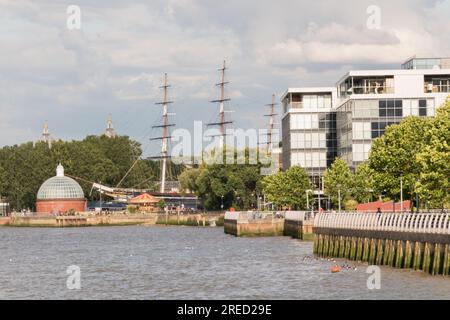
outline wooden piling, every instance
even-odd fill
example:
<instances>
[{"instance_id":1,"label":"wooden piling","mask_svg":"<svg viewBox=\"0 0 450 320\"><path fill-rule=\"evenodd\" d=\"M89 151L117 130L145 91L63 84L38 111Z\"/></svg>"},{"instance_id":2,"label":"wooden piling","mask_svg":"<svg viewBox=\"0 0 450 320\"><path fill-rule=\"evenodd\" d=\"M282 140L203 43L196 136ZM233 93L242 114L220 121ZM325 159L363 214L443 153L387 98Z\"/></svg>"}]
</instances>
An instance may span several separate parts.
<instances>
[{"instance_id":1,"label":"wooden piling","mask_svg":"<svg viewBox=\"0 0 450 320\"><path fill-rule=\"evenodd\" d=\"M352 260L356 260L356 253L357 247L356 239L355 237L351 237L350 254L349 259Z\"/></svg>"},{"instance_id":2,"label":"wooden piling","mask_svg":"<svg viewBox=\"0 0 450 320\"><path fill-rule=\"evenodd\" d=\"M383 258L382 263L384 265L388 265L389 263L389 258L390 250L391 240L386 240L385 242Z\"/></svg>"},{"instance_id":3,"label":"wooden piling","mask_svg":"<svg viewBox=\"0 0 450 320\"><path fill-rule=\"evenodd\" d=\"M426 242L424 246L423 260L422 269L425 272L430 273L431 255L430 244Z\"/></svg>"},{"instance_id":4,"label":"wooden piling","mask_svg":"<svg viewBox=\"0 0 450 320\"><path fill-rule=\"evenodd\" d=\"M375 261L376 265L380 265L383 263L384 251L385 249L384 240L380 239L378 239L377 244L376 263Z\"/></svg>"},{"instance_id":5,"label":"wooden piling","mask_svg":"<svg viewBox=\"0 0 450 320\"><path fill-rule=\"evenodd\" d=\"M333 257L339 257L339 252L340 238L339 236L335 236L334 239L334 246Z\"/></svg>"},{"instance_id":6,"label":"wooden piling","mask_svg":"<svg viewBox=\"0 0 450 320\"><path fill-rule=\"evenodd\" d=\"M358 261L362 261L363 247L363 242L362 238L358 237L356 241L357 245L356 254L356 260Z\"/></svg>"},{"instance_id":7,"label":"wooden piling","mask_svg":"<svg viewBox=\"0 0 450 320\"><path fill-rule=\"evenodd\" d=\"M449 245L447 244L445 244L444 249L444 254L443 252L444 257L443 262L442 274L446 276L450 274L450 258Z\"/></svg>"},{"instance_id":8,"label":"wooden piling","mask_svg":"<svg viewBox=\"0 0 450 320\"><path fill-rule=\"evenodd\" d=\"M436 275L441 273L441 245L439 244L435 244L434 247L433 255L432 270L432 275Z\"/></svg>"},{"instance_id":9,"label":"wooden piling","mask_svg":"<svg viewBox=\"0 0 450 320\"><path fill-rule=\"evenodd\" d=\"M327 256L330 257L330 256L333 257L334 247L334 241L333 237L335 236L329 236L329 238L328 243L329 241Z\"/></svg>"},{"instance_id":10,"label":"wooden piling","mask_svg":"<svg viewBox=\"0 0 450 320\"><path fill-rule=\"evenodd\" d=\"M339 258L343 258L345 257L344 253L345 255L345 250L346 242L344 237L342 236L340 236L339 239L340 242L339 247L339 252L338 256Z\"/></svg>"},{"instance_id":11,"label":"wooden piling","mask_svg":"<svg viewBox=\"0 0 450 320\"><path fill-rule=\"evenodd\" d=\"M403 266L405 267L403 268L411 268L412 256L412 252L411 243L410 241L406 241L405 244L404 262Z\"/></svg>"},{"instance_id":12,"label":"wooden piling","mask_svg":"<svg viewBox=\"0 0 450 320\"><path fill-rule=\"evenodd\" d=\"M369 264L375 264L376 259L377 247L377 240L375 239L371 239L370 242L370 247L369 260Z\"/></svg>"},{"instance_id":13,"label":"wooden piling","mask_svg":"<svg viewBox=\"0 0 450 320\"><path fill-rule=\"evenodd\" d=\"M398 268L402 268L404 255L403 245L403 241L399 240L397 242L395 258L395 267Z\"/></svg>"},{"instance_id":14,"label":"wooden piling","mask_svg":"<svg viewBox=\"0 0 450 320\"><path fill-rule=\"evenodd\" d=\"M344 258L349 259L350 257L351 245L351 241L350 237L346 237L345 242L345 249Z\"/></svg>"},{"instance_id":15,"label":"wooden piling","mask_svg":"<svg viewBox=\"0 0 450 320\"><path fill-rule=\"evenodd\" d=\"M369 258L370 242L368 238L364 238L363 243L363 250L362 261L367 262L368 262Z\"/></svg>"}]
</instances>

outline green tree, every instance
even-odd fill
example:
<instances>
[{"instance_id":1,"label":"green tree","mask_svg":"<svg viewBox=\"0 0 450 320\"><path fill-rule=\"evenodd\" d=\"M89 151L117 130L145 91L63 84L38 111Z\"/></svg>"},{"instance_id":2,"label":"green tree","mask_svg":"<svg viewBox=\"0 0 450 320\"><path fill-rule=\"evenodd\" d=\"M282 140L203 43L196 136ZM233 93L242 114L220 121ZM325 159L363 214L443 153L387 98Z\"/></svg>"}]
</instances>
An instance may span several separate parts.
<instances>
[{"instance_id":1,"label":"green tree","mask_svg":"<svg viewBox=\"0 0 450 320\"><path fill-rule=\"evenodd\" d=\"M187 169L180 174L179 179L180 184L182 193L186 193L189 191L194 193L198 191L196 181L201 171L201 169L197 168L190 168L192 169Z\"/></svg>"},{"instance_id":2,"label":"green tree","mask_svg":"<svg viewBox=\"0 0 450 320\"><path fill-rule=\"evenodd\" d=\"M375 173L373 169L371 169L368 163L365 162L358 165L354 176L352 192L352 197L360 203L367 202L371 201L374 195L375 182L374 181L374 175Z\"/></svg>"},{"instance_id":3,"label":"green tree","mask_svg":"<svg viewBox=\"0 0 450 320\"><path fill-rule=\"evenodd\" d=\"M439 108L435 118L431 120L431 126L427 132L425 139L427 142L419 151L416 159L420 168L420 179L416 182L416 186L421 198L428 201L432 207L443 208L450 205L450 96L446 101L444 105Z\"/></svg>"},{"instance_id":4,"label":"green tree","mask_svg":"<svg viewBox=\"0 0 450 320\"><path fill-rule=\"evenodd\" d=\"M267 201L271 202L278 207L280 207L286 204L286 200L288 196L286 189L284 184L286 175L284 172L279 171L270 175L265 176L262 181L263 191Z\"/></svg>"},{"instance_id":5,"label":"green tree","mask_svg":"<svg viewBox=\"0 0 450 320\"><path fill-rule=\"evenodd\" d=\"M329 195L331 199L334 204L339 204L339 192L340 196L341 205L344 206L345 202L350 199L352 194L353 182L354 176L346 162L341 158L336 158L332 164L326 171L324 175L325 193Z\"/></svg>"},{"instance_id":6,"label":"green tree","mask_svg":"<svg viewBox=\"0 0 450 320\"><path fill-rule=\"evenodd\" d=\"M95 193L90 197L91 182L101 182L107 185L116 186L129 169L133 167L121 186L126 187L132 187L136 185L143 187L150 187L156 179L156 173L159 167L158 163L152 161L141 159L142 151L138 143L126 137L108 138L104 136L89 136L81 141L55 141L50 149L47 143L41 142L34 143L30 142L12 146L7 146L0 149L0 193L9 200L13 208L19 210L25 208L33 209L36 199L36 195L41 184L49 178L55 175L55 170L58 163L64 164L66 174L77 178L87 197L93 199L99 195Z\"/></svg>"},{"instance_id":7,"label":"green tree","mask_svg":"<svg viewBox=\"0 0 450 320\"><path fill-rule=\"evenodd\" d=\"M299 166L293 166L285 172L278 172L265 177L262 182L264 193L267 199L279 207L282 206L287 206L296 209L306 209L306 190L311 189L310 181L307 172Z\"/></svg>"},{"instance_id":8,"label":"green tree","mask_svg":"<svg viewBox=\"0 0 450 320\"><path fill-rule=\"evenodd\" d=\"M217 210L221 208L222 200L226 210L232 206L239 209L246 209L256 207L257 197L260 192L259 182L261 179L260 169L262 164L249 164L250 150L239 150L243 158L243 164L236 164L238 150L227 149L228 158L232 159L234 155L234 160L227 164L218 164L213 161L202 164L199 168L189 169L180 174L179 179L181 186L182 192L189 190L195 192L200 198L205 209L212 210ZM224 156L219 152L208 154L209 160L214 159L219 160Z\"/></svg>"},{"instance_id":9,"label":"green tree","mask_svg":"<svg viewBox=\"0 0 450 320\"><path fill-rule=\"evenodd\" d=\"M5 194L6 190L7 183L6 182L7 177L5 169L0 165L0 198Z\"/></svg>"},{"instance_id":10,"label":"green tree","mask_svg":"<svg viewBox=\"0 0 450 320\"><path fill-rule=\"evenodd\" d=\"M390 198L399 200L400 196L400 179L403 179L403 189L404 199L411 199L414 195L416 181L419 177L422 169L417 159L417 155L424 149L428 142L426 132L431 131L432 119L428 118L408 117L398 124L387 127L386 131L384 135L374 140L369 157L369 166L375 171L374 178L376 191L380 193L385 190Z\"/></svg>"}]
</instances>

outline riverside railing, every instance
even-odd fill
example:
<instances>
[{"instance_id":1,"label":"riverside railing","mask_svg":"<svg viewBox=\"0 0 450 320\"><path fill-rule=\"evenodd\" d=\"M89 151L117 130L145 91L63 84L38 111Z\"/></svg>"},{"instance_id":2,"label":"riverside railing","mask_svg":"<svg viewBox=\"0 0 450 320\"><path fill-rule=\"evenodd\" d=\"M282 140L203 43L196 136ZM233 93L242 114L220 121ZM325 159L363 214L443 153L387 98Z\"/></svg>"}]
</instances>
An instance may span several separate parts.
<instances>
[{"instance_id":1,"label":"riverside railing","mask_svg":"<svg viewBox=\"0 0 450 320\"><path fill-rule=\"evenodd\" d=\"M314 222L314 227L317 228L344 229L357 230L380 231L406 232L421 233L446 234L450 234L450 217L448 213L425 213L421 214L403 213L321 213L316 215Z\"/></svg>"}]
</instances>

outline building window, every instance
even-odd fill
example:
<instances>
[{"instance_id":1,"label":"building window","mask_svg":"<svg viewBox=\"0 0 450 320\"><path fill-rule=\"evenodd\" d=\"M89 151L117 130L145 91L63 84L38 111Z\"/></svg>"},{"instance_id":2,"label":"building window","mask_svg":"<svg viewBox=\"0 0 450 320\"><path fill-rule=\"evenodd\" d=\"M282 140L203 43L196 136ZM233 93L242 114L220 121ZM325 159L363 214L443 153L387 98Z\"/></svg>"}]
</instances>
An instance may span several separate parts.
<instances>
[{"instance_id":1,"label":"building window","mask_svg":"<svg viewBox=\"0 0 450 320\"><path fill-rule=\"evenodd\" d=\"M302 104L304 108L331 108L331 103L332 99L331 95L327 94L303 94L302 99Z\"/></svg>"},{"instance_id":2,"label":"building window","mask_svg":"<svg viewBox=\"0 0 450 320\"><path fill-rule=\"evenodd\" d=\"M425 99L421 99L420 101L419 99L419 116L426 116L427 114L427 101Z\"/></svg>"},{"instance_id":3,"label":"building window","mask_svg":"<svg viewBox=\"0 0 450 320\"><path fill-rule=\"evenodd\" d=\"M291 130L308 129L318 129L319 127L319 119L318 114L293 114L291 120Z\"/></svg>"},{"instance_id":4,"label":"building window","mask_svg":"<svg viewBox=\"0 0 450 320\"><path fill-rule=\"evenodd\" d=\"M382 117L402 117L403 115L403 105L402 100L396 99L388 99L386 100L382 99L384 100L379 100L379 116Z\"/></svg>"},{"instance_id":5,"label":"building window","mask_svg":"<svg viewBox=\"0 0 450 320\"><path fill-rule=\"evenodd\" d=\"M429 93L450 92L450 75L442 75L438 76L435 75L431 76L424 76L424 93Z\"/></svg>"}]
</instances>

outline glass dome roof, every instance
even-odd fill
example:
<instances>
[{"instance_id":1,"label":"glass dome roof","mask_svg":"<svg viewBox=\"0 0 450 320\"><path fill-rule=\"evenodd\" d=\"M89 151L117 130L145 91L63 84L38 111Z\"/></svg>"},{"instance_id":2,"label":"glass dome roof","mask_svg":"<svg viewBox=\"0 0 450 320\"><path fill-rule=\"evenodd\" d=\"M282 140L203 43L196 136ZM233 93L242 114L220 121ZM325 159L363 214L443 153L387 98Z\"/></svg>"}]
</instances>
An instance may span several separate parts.
<instances>
[{"instance_id":1,"label":"glass dome roof","mask_svg":"<svg viewBox=\"0 0 450 320\"><path fill-rule=\"evenodd\" d=\"M38 192L37 196L37 200L64 199L84 199L84 193L81 187L76 181L69 177L64 176L64 167L60 164L57 168L57 175L49 179L42 184Z\"/></svg>"}]
</instances>

